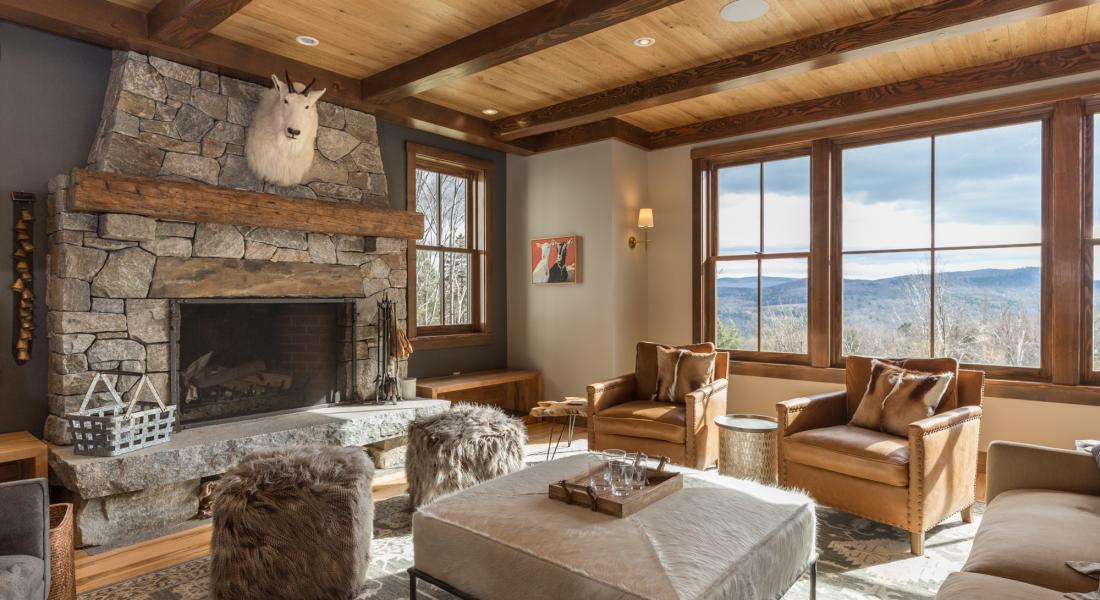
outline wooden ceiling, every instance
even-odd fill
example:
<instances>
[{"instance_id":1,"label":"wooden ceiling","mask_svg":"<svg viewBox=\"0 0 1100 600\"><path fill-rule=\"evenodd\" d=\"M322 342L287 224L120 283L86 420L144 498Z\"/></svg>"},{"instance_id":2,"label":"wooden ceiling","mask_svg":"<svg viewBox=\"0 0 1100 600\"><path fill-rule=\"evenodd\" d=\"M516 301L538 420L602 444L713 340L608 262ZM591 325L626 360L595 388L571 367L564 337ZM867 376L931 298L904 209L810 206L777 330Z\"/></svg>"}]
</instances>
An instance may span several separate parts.
<instances>
[{"instance_id":1,"label":"wooden ceiling","mask_svg":"<svg viewBox=\"0 0 1100 600\"><path fill-rule=\"evenodd\" d=\"M375 112L384 118L514 152L525 153L616 136L641 146L660 147L732 135L845 111L860 111L1100 69L1100 0L769 0L768 14L749 22L729 23L717 16L725 0L200 0L0 0L0 17L108 45L134 49L256 80L288 67L298 77L317 76L333 101ZM311 48L294 42L297 35L316 36L321 45ZM653 46L639 49L631 41L644 35L657 39ZM488 118L481 112L488 107L500 112Z\"/></svg>"}]
</instances>

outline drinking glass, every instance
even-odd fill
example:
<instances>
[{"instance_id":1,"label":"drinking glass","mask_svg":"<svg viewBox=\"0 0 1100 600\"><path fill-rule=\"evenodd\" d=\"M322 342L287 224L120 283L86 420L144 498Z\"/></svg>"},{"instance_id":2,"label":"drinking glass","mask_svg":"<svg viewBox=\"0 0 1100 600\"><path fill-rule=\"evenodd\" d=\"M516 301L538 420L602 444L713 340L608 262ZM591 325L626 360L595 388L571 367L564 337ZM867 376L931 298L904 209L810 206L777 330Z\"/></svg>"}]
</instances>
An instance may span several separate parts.
<instances>
[{"instance_id":1,"label":"drinking glass","mask_svg":"<svg viewBox=\"0 0 1100 600\"><path fill-rule=\"evenodd\" d=\"M634 467L633 461L623 456L614 458L610 460L611 488L612 496L621 497L629 496L633 491Z\"/></svg>"},{"instance_id":2,"label":"drinking glass","mask_svg":"<svg viewBox=\"0 0 1100 600\"><path fill-rule=\"evenodd\" d=\"M611 479L610 463L614 460L624 458L626 454L625 450L613 449L609 449L602 452L607 463L607 467L604 471L606 480L610 485Z\"/></svg>"},{"instance_id":3,"label":"drinking glass","mask_svg":"<svg viewBox=\"0 0 1100 600\"><path fill-rule=\"evenodd\" d=\"M640 490L648 485L647 474L647 468L648 456L643 453L639 452L630 454L626 457L634 463L634 476L632 482L634 489Z\"/></svg>"},{"instance_id":4,"label":"drinking glass","mask_svg":"<svg viewBox=\"0 0 1100 600\"><path fill-rule=\"evenodd\" d=\"M590 452L587 454L589 474L588 485L592 486L597 494L605 493L609 490L610 484L607 474L608 468L608 460L604 453L600 452Z\"/></svg>"}]
</instances>

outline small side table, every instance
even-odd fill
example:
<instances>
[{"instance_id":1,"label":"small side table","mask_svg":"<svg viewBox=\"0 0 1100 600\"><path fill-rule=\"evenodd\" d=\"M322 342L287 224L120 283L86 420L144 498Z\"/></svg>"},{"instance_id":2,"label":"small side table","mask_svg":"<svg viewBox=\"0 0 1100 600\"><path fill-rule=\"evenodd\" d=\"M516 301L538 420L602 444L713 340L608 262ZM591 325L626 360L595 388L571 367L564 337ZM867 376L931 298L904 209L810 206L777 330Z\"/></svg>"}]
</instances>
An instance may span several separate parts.
<instances>
[{"instance_id":1,"label":"small side table","mask_svg":"<svg viewBox=\"0 0 1100 600\"><path fill-rule=\"evenodd\" d=\"M777 453L776 449L777 429L777 422L775 418L760 415L732 414L717 417L714 422L719 428L719 451L718 470L720 474L737 478L754 480L764 484L773 485L777 480Z\"/></svg>"},{"instance_id":2,"label":"small side table","mask_svg":"<svg viewBox=\"0 0 1100 600\"><path fill-rule=\"evenodd\" d=\"M567 435L567 447L571 447L574 435L576 419L587 414L587 398L566 397L564 401L557 402L553 401L540 401L537 406L533 407L530 412L530 416L539 418L560 417L567 417L567 423L563 424L561 429L558 433L556 443L554 443L554 434L555 424L553 420L549 421L551 426L550 434L547 443L547 460L553 460L558 450L562 437ZM553 444L553 448L551 452L551 444Z\"/></svg>"},{"instance_id":3,"label":"small side table","mask_svg":"<svg viewBox=\"0 0 1100 600\"><path fill-rule=\"evenodd\" d=\"M27 432L17 432L13 433L0 434L0 481L36 478L46 478L48 474L47 458L48 448L46 444Z\"/></svg>"}]
</instances>

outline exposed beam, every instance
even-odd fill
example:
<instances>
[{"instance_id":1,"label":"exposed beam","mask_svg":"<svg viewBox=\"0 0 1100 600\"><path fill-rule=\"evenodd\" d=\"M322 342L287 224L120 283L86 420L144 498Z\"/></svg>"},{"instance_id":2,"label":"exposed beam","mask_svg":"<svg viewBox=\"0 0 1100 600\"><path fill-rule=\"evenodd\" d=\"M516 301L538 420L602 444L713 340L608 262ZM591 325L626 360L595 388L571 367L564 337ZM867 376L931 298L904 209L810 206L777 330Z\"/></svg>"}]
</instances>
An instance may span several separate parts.
<instances>
[{"instance_id":1,"label":"exposed beam","mask_svg":"<svg viewBox=\"0 0 1100 600\"><path fill-rule=\"evenodd\" d=\"M494 128L501 139L513 139L582 124L647 108L737 88L931 42L943 36L957 36L1055 13L1100 3L1096 0L942 0L930 4L730 58L603 91L495 121Z\"/></svg>"},{"instance_id":2,"label":"exposed beam","mask_svg":"<svg viewBox=\"0 0 1100 600\"><path fill-rule=\"evenodd\" d=\"M213 35L206 35L188 49L178 48L148 37L146 15L142 12L103 0L0 0L0 18L66 36L114 48L136 51L269 86L270 75L288 70L301 79L317 78L316 88L327 88L325 99L336 104L364 111L397 123L505 151L530 155L530 150L495 138L489 121L417 99L410 98L385 106L365 101L361 98L361 80L339 74Z\"/></svg>"},{"instance_id":3,"label":"exposed beam","mask_svg":"<svg viewBox=\"0 0 1100 600\"><path fill-rule=\"evenodd\" d=\"M610 118L596 122L516 140L514 143L536 153L580 145L612 138L625 142L644 149L648 149L650 132L619 119Z\"/></svg>"},{"instance_id":4,"label":"exposed beam","mask_svg":"<svg viewBox=\"0 0 1100 600\"><path fill-rule=\"evenodd\" d=\"M148 31L151 38L170 45L186 48L191 46L228 18L251 2L251 0L162 0L148 13Z\"/></svg>"},{"instance_id":5,"label":"exposed beam","mask_svg":"<svg viewBox=\"0 0 1100 600\"><path fill-rule=\"evenodd\" d=\"M909 105L977 92L1100 70L1100 43L1092 43L988 64L866 89L670 128L650 133L650 147L660 148L758 132Z\"/></svg>"},{"instance_id":6,"label":"exposed beam","mask_svg":"<svg viewBox=\"0 0 1100 600\"><path fill-rule=\"evenodd\" d=\"M363 98L378 102L389 102L414 95L445 83L512 61L553 46L678 3L683 0L555 0L366 78L363 82Z\"/></svg>"}]
</instances>

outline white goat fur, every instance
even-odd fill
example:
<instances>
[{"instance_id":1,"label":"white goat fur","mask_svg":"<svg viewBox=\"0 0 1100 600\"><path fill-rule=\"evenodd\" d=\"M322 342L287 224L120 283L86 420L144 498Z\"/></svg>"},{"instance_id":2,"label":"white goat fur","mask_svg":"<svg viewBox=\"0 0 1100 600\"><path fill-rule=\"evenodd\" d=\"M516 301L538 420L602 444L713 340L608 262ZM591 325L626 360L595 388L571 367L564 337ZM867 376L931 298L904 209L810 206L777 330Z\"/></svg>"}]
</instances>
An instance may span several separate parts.
<instances>
[{"instance_id":1,"label":"white goat fur","mask_svg":"<svg viewBox=\"0 0 1100 600\"><path fill-rule=\"evenodd\" d=\"M317 102L324 93L325 89L310 91L304 95L300 93L305 87L302 83L288 82L295 91L288 92L287 86L272 74L274 86L264 92L253 114L246 138L245 153L248 164L253 173L264 181L281 186L293 186L301 183L314 158L314 148L318 125ZM299 131L295 136L291 130Z\"/></svg>"}]
</instances>

